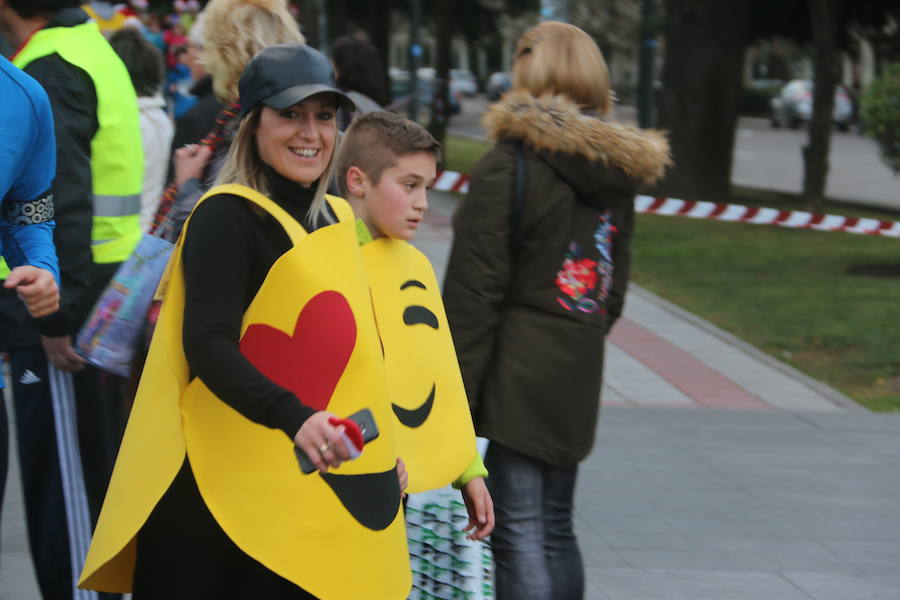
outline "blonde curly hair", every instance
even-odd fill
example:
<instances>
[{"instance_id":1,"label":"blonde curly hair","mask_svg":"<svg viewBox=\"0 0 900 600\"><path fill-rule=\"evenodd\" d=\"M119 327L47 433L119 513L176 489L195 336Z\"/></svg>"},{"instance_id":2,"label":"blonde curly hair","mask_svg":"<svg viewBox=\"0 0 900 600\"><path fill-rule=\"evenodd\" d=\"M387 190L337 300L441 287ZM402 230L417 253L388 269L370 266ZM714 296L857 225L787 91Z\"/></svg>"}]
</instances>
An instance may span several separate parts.
<instances>
[{"instance_id":1,"label":"blonde curly hair","mask_svg":"<svg viewBox=\"0 0 900 600\"><path fill-rule=\"evenodd\" d=\"M210 0L203 12L203 47L201 58L207 71L212 75L214 92L219 100L225 103L233 102L238 96L238 81L247 63L260 50L269 46L282 43L304 43L305 39L299 30L299 25L290 13L285 0Z\"/></svg>"}]
</instances>

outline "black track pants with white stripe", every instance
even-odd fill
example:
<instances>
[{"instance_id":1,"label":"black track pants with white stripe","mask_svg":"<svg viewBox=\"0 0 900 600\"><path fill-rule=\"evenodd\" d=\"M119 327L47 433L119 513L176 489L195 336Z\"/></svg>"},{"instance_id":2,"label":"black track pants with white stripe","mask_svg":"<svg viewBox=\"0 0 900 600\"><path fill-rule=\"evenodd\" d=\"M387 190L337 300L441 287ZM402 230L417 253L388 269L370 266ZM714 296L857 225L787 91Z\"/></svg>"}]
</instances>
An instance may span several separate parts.
<instances>
[{"instance_id":1,"label":"black track pants with white stripe","mask_svg":"<svg viewBox=\"0 0 900 600\"><path fill-rule=\"evenodd\" d=\"M37 348L13 352L10 363L11 375L8 385L13 389L16 431L30 545L37 578L44 600L82 600L118 597L75 589L74 582L80 572L111 472L121 437L123 417L116 393L108 393L101 381L108 376L91 367L73 375L56 370L47 364L43 349Z\"/></svg>"}]
</instances>

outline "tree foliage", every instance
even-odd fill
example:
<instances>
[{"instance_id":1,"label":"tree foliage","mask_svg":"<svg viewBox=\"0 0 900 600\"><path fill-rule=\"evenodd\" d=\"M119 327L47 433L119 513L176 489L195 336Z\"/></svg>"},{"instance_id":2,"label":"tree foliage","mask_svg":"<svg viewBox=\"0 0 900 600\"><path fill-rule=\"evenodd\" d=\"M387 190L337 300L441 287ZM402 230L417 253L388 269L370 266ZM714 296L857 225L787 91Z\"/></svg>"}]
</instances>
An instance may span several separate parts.
<instances>
[{"instance_id":1,"label":"tree foliage","mask_svg":"<svg viewBox=\"0 0 900 600\"><path fill-rule=\"evenodd\" d=\"M862 97L862 115L865 132L878 142L884 160L896 173L900 172L900 61L887 67L882 75L874 80Z\"/></svg>"}]
</instances>

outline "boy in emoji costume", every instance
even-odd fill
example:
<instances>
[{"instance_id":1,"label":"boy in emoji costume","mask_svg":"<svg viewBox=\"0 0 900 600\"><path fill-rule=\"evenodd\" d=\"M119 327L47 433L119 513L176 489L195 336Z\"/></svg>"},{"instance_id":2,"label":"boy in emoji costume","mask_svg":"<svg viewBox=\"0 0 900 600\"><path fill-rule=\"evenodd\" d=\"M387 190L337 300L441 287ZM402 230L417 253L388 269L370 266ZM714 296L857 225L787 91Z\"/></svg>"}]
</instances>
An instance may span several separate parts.
<instances>
[{"instance_id":1,"label":"boy in emoji costume","mask_svg":"<svg viewBox=\"0 0 900 600\"><path fill-rule=\"evenodd\" d=\"M493 509L484 481L487 472L475 447L475 438L470 413L435 275L427 258L407 242L415 233L427 208L427 189L434 181L441 146L420 125L387 112L375 112L359 117L346 132L337 161L338 184L359 218L357 223L379 332L383 348L400 455L409 472L409 492L414 493L442 487L452 482L461 489L471 518L467 529L474 529L470 536L480 539L488 535L493 525Z\"/></svg>"},{"instance_id":2,"label":"boy in emoji costume","mask_svg":"<svg viewBox=\"0 0 900 600\"><path fill-rule=\"evenodd\" d=\"M198 203L173 254L164 283L165 299L129 424L81 580L83 587L114 591L134 590L134 600L178 600L190 598L347 600L374 597L398 600L407 596L411 580L400 501L401 486L384 365L352 213L344 200L325 196L336 136L335 113L347 98L333 87L328 59L302 44L285 44L264 49L248 64L240 83L242 119L216 186ZM368 407L380 432L353 461L344 442L355 426L335 420ZM300 447L319 470L304 475L294 454Z\"/></svg>"}]
</instances>

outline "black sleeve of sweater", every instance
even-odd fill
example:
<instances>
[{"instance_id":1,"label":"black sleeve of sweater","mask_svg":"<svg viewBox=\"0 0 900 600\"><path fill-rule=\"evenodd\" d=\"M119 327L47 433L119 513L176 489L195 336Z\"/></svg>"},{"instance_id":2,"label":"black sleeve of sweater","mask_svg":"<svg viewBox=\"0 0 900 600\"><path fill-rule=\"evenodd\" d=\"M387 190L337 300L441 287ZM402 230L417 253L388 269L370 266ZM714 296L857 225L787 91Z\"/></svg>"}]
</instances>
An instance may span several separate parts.
<instances>
[{"instance_id":1,"label":"black sleeve of sweater","mask_svg":"<svg viewBox=\"0 0 900 600\"><path fill-rule=\"evenodd\" d=\"M50 316L35 320L42 335L54 337L74 334L80 324L78 320L90 307L86 306L95 296L92 292L94 271L91 247L92 237L93 200L91 160L91 142L98 128L96 91L89 75L54 53L33 61L26 66L25 71L39 82L47 92L53 113L57 151L57 168L53 186L55 218L54 240L60 265L61 285L61 309Z\"/></svg>"},{"instance_id":2,"label":"black sleeve of sweater","mask_svg":"<svg viewBox=\"0 0 900 600\"><path fill-rule=\"evenodd\" d=\"M185 354L192 373L203 381L217 397L254 422L282 430L292 439L306 419L315 412L311 407L303 405L293 393L275 384L252 365L239 350L240 328L249 286L254 279L251 269L257 245L255 237L257 231L252 222L254 217L242 199L231 196L212 197L197 209L187 230L183 253L183 265L185 281L185 306L183 336ZM256 274L260 282L263 274Z\"/></svg>"}]
</instances>

